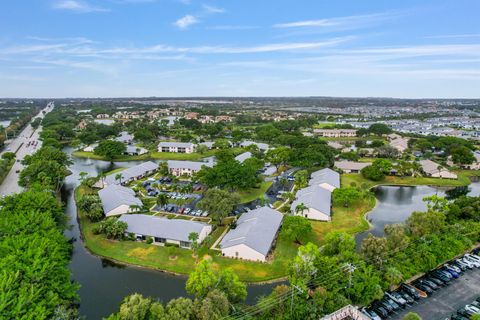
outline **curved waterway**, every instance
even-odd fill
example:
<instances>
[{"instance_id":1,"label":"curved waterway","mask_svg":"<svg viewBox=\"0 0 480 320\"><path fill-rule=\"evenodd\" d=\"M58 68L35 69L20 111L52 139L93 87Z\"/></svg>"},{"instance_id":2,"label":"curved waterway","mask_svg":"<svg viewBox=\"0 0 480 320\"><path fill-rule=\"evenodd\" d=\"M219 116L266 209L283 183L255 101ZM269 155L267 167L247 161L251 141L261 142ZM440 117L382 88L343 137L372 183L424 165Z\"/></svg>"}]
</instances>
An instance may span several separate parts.
<instances>
[{"instance_id":1,"label":"curved waterway","mask_svg":"<svg viewBox=\"0 0 480 320\"><path fill-rule=\"evenodd\" d=\"M415 211L426 211L426 206L422 199L425 197L433 195L445 196L446 188L442 188L426 186L380 186L373 189L377 201L377 205L372 211L367 214L367 219L371 225L371 229L356 236L357 247L359 246L362 240L370 233L376 236L384 236L384 227L388 224L402 223ZM468 186L469 189L468 196L480 196L480 182L474 182Z\"/></svg>"},{"instance_id":2,"label":"curved waterway","mask_svg":"<svg viewBox=\"0 0 480 320\"><path fill-rule=\"evenodd\" d=\"M106 172L121 167L129 167L141 163L137 161L109 163L109 162L72 157L73 164L69 168L72 174L67 177L62 192L62 199L66 206L66 213L69 217L72 228L65 232L66 236L75 238L74 247L70 265L72 272L73 279L81 285L79 292L80 298L80 313L88 319L100 319L118 310L119 305L124 297L133 293L138 293L167 302L171 299L186 295L185 286L186 277L177 276L158 271L116 264L111 261L93 255L86 249L81 239L79 226L77 222L77 212L74 197L74 190L79 184L79 172L86 172L91 176L96 176L102 172ZM261 285L248 285L247 303L254 303L259 296L269 294L276 284L265 284ZM72 148L63 149L67 154L71 154Z\"/></svg>"}]
</instances>

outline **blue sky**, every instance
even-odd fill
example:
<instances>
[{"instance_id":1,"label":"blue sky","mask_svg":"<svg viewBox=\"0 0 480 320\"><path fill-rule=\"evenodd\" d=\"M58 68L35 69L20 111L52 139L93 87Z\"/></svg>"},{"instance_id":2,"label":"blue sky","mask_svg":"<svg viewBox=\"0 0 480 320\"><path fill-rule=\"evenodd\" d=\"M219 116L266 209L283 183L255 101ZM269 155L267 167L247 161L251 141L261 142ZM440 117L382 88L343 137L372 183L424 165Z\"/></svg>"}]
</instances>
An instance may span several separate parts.
<instances>
[{"instance_id":1,"label":"blue sky","mask_svg":"<svg viewBox=\"0 0 480 320\"><path fill-rule=\"evenodd\" d=\"M313 0L309 1L259 0L20 0L0 2L0 97L102 97L157 96L348 96L480 98L480 0L404 0L400 1L370 0Z\"/></svg>"}]
</instances>

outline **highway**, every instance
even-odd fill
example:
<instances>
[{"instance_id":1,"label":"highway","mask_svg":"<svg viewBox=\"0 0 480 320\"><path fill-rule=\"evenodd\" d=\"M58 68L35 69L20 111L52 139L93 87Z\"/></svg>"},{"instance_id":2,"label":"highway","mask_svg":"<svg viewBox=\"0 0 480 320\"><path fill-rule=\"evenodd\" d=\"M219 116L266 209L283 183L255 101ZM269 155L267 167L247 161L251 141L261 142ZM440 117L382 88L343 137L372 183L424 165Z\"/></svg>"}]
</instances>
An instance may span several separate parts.
<instances>
[{"instance_id":1,"label":"highway","mask_svg":"<svg viewBox=\"0 0 480 320\"><path fill-rule=\"evenodd\" d=\"M42 129L42 125L35 131L29 123L17 137L9 141L0 155L6 152L16 152L16 161L3 182L0 186L0 196L10 195L11 194L21 192L23 188L18 185L19 173L23 168L21 162L27 154L32 154L41 147L41 142L39 139L39 135ZM55 107L52 101L34 118L38 117L43 118L44 116L43 110L45 114L51 111ZM31 144L27 146L29 141L37 141L36 145Z\"/></svg>"}]
</instances>

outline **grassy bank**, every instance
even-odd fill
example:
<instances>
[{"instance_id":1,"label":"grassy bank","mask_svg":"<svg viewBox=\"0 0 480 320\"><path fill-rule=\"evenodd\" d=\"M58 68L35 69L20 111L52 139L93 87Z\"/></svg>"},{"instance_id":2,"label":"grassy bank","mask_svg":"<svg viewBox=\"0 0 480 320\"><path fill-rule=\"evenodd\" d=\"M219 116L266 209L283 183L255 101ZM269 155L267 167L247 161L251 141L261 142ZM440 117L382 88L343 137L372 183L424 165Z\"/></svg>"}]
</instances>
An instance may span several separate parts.
<instances>
[{"instance_id":1,"label":"grassy bank","mask_svg":"<svg viewBox=\"0 0 480 320\"><path fill-rule=\"evenodd\" d=\"M373 181L366 179L360 174L341 174L342 186L350 186L352 182L356 184L359 187L366 184L367 189L378 185L392 185L407 186L424 185L444 187L450 187L465 186L471 183L469 176L476 175L471 171L465 170L457 172L458 179L445 179L425 177L405 177L387 176L383 181Z\"/></svg>"},{"instance_id":2,"label":"grassy bank","mask_svg":"<svg viewBox=\"0 0 480 320\"><path fill-rule=\"evenodd\" d=\"M111 161L106 158L102 156L97 155L92 152L78 151L73 151L72 156L79 158L89 158L94 160ZM147 154L149 153L137 156L130 156L128 155L117 157L112 161L131 161L148 160L152 158Z\"/></svg>"}]
</instances>

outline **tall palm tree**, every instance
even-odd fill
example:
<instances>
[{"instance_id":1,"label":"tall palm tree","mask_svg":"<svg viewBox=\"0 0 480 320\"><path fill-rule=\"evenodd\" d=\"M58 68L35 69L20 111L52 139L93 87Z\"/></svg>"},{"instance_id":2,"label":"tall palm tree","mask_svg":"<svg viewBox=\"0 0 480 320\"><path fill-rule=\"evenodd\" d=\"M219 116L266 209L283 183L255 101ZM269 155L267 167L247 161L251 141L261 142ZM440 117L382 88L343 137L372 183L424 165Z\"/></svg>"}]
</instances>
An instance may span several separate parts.
<instances>
[{"instance_id":1,"label":"tall palm tree","mask_svg":"<svg viewBox=\"0 0 480 320\"><path fill-rule=\"evenodd\" d=\"M115 175L115 179L117 182L118 180L120 184L122 184L122 180L123 176L122 173L119 173Z\"/></svg>"},{"instance_id":2,"label":"tall palm tree","mask_svg":"<svg viewBox=\"0 0 480 320\"><path fill-rule=\"evenodd\" d=\"M162 207L168 204L169 198L169 196L168 195L164 193L160 193L157 197L156 203L158 207Z\"/></svg>"},{"instance_id":3,"label":"tall palm tree","mask_svg":"<svg viewBox=\"0 0 480 320\"><path fill-rule=\"evenodd\" d=\"M298 204L295 208L295 213L298 214L302 215L303 217L303 212L308 209L304 203L302 203Z\"/></svg>"}]
</instances>

